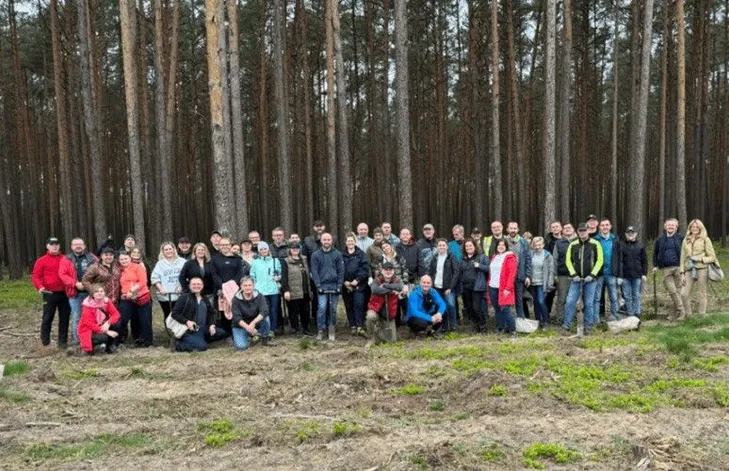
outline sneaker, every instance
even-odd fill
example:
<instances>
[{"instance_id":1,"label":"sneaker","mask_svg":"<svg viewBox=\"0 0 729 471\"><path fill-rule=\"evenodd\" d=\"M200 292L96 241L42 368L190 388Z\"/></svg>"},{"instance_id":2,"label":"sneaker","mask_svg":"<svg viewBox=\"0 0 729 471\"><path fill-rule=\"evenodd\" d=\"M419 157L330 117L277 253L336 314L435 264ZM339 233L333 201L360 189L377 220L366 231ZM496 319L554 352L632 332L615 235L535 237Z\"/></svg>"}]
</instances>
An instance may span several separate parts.
<instances>
[{"instance_id":1,"label":"sneaker","mask_svg":"<svg viewBox=\"0 0 729 471\"><path fill-rule=\"evenodd\" d=\"M336 326L332 325L330 325L328 329L328 333L329 341L333 342L335 341L336 331Z\"/></svg>"},{"instance_id":2,"label":"sneaker","mask_svg":"<svg viewBox=\"0 0 729 471\"><path fill-rule=\"evenodd\" d=\"M358 331L358 328L355 326L351 326L350 328L350 332L352 336L353 336L357 335Z\"/></svg>"},{"instance_id":3,"label":"sneaker","mask_svg":"<svg viewBox=\"0 0 729 471\"><path fill-rule=\"evenodd\" d=\"M324 332L323 330L319 330L316 336L316 341L323 341L324 337Z\"/></svg>"},{"instance_id":4,"label":"sneaker","mask_svg":"<svg viewBox=\"0 0 729 471\"><path fill-rule=\"evenodd\" d=\"M267 347L274 347L277 345L268 337L263 337L261 341L262 346Z\"/></svg>"},{"instance_id":5,"label":"sneaker","mask_svg":"<svg viewBox=\"0 0 729 471\"><path fill-rule=\"evenodd\" d=\"M367 334L365 329L361 327L357 327L357 333L358 335L363 337L367 337Z\"/></svg>"}]
</instances>

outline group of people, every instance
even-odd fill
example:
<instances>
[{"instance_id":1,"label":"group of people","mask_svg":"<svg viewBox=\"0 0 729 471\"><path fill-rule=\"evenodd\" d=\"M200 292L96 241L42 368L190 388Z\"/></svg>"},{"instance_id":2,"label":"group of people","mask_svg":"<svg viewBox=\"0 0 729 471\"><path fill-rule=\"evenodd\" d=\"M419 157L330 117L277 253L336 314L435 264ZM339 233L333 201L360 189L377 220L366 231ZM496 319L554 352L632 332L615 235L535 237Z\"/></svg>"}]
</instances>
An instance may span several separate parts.
<instances>
[{"instance_id":1,"label":"group of people","mask_svg":"<svg viewBox=\"0 0 729 471\"><path fill-rule=\"evenodd\" d=\"M67 346L69 325L73 339L87 355L102 348L111 353L126 344L149 348L153 344L152 291L165 317L188 327L179 339L169 331L170 346L173 351L204 351L209 343L232 337L233 348L244 351L259 337L263 346L273 346L273 337L284 333L286 320L295 334L335 341L338 300L342 297L351 334L366 337L366 346L397 339L397 328L404 324L416 335L439 336L467 321L477 333L487 333L490 304L493 308L497 335L516 335L516 318L529 316L529 297L541 329L557 320L563 333L570 333L579 301L584 309L585 334L591 334L608 308L607 320L615 320L621 314L641 317L642 294L649 268L647 254L636 227L628 226L622 239L612 232L611 220L590 215L584 223L553 222L544 238L520 232L518 222L493 221L486 237L475 227L466 239L463 225L452 227L452 239L436 238L434 225L425 223L418 241L410 228L403 228L397 237L385 221L371 233L365 222L346 235L341 249L322 221L314 221L311 234L302 240L297 233L286 235L282 227L273 229L271 243L264 242L256 230L238 244L226 235L214 230L208 243L193 243L186 237L162 243L154 268L147 265L132 233L125 237L122 246L115 250L111 237L92 254L81 237L72 239L69 253L63 254L57 237L47 238L46 252L33 267L32 283L44 298L40 342L47 348L56 311L59 316L58 347ZM706 314L709 265L717 262L714 249L701 220L691 220L686 237L678 232L678 220L668 219L654 245L653 271L661 270L674 307L669 317L678 321L692 314L690 293L697 286L699 314Z\"/></svg>"}]
</instances>

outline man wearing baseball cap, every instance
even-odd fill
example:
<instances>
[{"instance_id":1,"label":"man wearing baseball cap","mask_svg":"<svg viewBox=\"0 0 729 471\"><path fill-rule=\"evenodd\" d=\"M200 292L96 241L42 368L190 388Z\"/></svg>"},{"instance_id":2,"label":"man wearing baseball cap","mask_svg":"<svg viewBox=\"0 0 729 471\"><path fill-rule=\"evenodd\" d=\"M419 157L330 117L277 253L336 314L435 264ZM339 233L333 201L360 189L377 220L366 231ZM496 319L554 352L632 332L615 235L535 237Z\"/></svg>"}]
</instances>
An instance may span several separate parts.
<instances>
[{"instance_id":1,"label":"man wearing baseball cap","mask_svg":"<svg viewBox=\"0 0 729 471\"><path fill-rule=\"evenodd\" d=\"M46 242L47 252L36 261L32 273L31 281L35 288L43 296L43 312L41 328L41 342L44 348L50 346L50 335L56 309L59 315L58 336L58 348L66 348L67 344L71 310L65 290L65 286L59 275L60 264L64 256L60 249L60 241L55 237L49 237Z\"/></svg>"},{"instance_id":2,"label":"man wearing baseball cap","mask_svg":"<svg viewBox=\"0 0 729 471\"><path fill-rule=\"evenodd\" d=\"M178 256L188 261L192 256L191 245L191 240L187 237L183 236L178 240L177 249Z\"/></svg>"},{"instance_id":3,"label":"man wearing baseball cap","mask_svg":"<svg viewBox=\"0 0 729 471\"><path fill-rule=\"evenodd\" d=\"M629 315L640 317L641 311L642 289L647 280L648 264L647 257L647 253L643 243L638 240L638 229L634 226L628 226L625 235L625 239L622 244L620 270L618 284L622 286L626 310Z\"/></svg>"},{"instance_id":4,"label":"man wearing baseball cap","mask_svg":"<svg viewBox=\"0 0 729 471\"><path fill-rule=\"evenodd\" d=\"M421 250L422 262L424 267L429 267L431 262L435 255L437 250L437 239L436 241L434 226L427 222L422 229L423 237L417 243Z\"/></svg>"},{"instance_id":5,"label":"man wearing baseball cap","mask_svg":"<svg viewBox=\"0 0 729 471\"><path fill-rule=\"evenodd\" d=\"M569 245L566 257L566 264L572 281L568 292L562 329L564 334L569 331L575 314L577 302L582 295L582 301L585 311L585 334L589 334L597 323L597 319L594 313L594 300L596 284L595 280L600 272L603 262L602 246L589 236L589 226L585 223L578 225L578 238Z\"/></svg>"},{"instance_id":6,"label":"man wearing baseball cap","mask_svg":"<svg viewBox=\"0 0 729 471\"><path fill-rule=\"evenodd\" d=\"M588 233L590 237L594 237L598 234L599 228L599 219L597 215L593 214L589 214L586 220L586 222L588 229Z\"/></svg>"}]
</instances>

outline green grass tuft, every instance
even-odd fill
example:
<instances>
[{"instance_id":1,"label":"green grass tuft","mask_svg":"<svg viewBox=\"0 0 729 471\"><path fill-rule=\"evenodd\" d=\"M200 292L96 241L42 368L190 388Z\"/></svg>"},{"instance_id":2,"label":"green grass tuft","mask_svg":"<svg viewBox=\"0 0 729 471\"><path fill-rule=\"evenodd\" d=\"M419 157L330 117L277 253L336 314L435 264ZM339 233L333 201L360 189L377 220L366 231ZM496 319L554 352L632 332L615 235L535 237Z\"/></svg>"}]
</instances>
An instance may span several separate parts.
<instances>
[{"instance_id":1,"label":"green grass tuft","mask_svg":"<svg viewBox=\"0 0 729 471\"><path fill-rule=\"evenodd\" d=\"M339 422L335 422L332 427L333 436L336 438L341 438L348 437L353 435L360 430L360 426L357 424L345 421L341 421Z\"/></svg>"},{"instance_id":2,"label":"green grass tuft","mask_svg":"<svg viewBox=\"0 0 729 471\"><path fill-rule=\"evenodd\" d=\"M503 397L507 395L508 392L506 387L504 385L500 384L495 384L490 387L489 392L489 396Z\"/></svg>"},{"instance_id":3,"label":"green grass tuft","mask_svg":"<svg viewBox=\"0 0 729 471\"><path fill-rule=\"evenodd\" d=\"M313 338L304 338L300 339L298 343L298 346L300 350L307 350L316 346L316 342Z\"/></svg>"},{"instance_id":4,"label":"green grass tuft","mask_svg":"<svg viewBox=\"0 0 729 471\"><path fill-rule=\"evenodd\" d=\"M204 441L205 445L214 448L220 448L242 437L252 435L252 432L245 430L239 430L235 428L230 420L226 419L220 419L205 423L198 423L197 430L205 433Z\"/></svg>"},{"instance_id":5,"label":"green grass tuft","mask_svg":"<svg viewBox=\"0 0 729 471\"><path fill-rule=\"evenodd\" d=\"M542 459L550 459L559 464L566 464L573 463L581 459L580 453L573 449L565 447L557 443L535 443L523 451L524 464L528 467L539 469L544 469L545 465L537 460Z\"/></svg>"},{"instance_id":6,"label":"green grass tuft","mask_svg":"<svg viewBox=\"0 0 729 471\"><path fill-rule=\"evenodd\" d=\"M82 380L95 378L99 376L99 369L90 368L89 369L81 370L67 371L63 373L63 377L73 380Z\"/></svg>"},{"instance_id":7,"label":"green grass tuft","mask_svg":"<svg viewBox=\"0 0 729 471\"><path fill-rule=\"evenodd\" d=\"M4 371L4 376L8 376L21 375L27 373L31 368L27 361L17 361L13 362L9 362L5 364Z\"/></svg>"},{"instance_id":8,"label":"green grass tuft","mask_svg":"<svg viewBox=\"0 0 729 471\"><path fill-rule=\"evenodd\" d=\"M30 399L28 395L24 392L18 392L10 391L4 388L0 388L0 399L9 402L17 404L28 402Z\"/></svg>"},{"instance_id":9,"label":"green grass tuft","mask_svg":"<svg viewBox=\"0 0 729 471\"><path fill-rule=\"evenodd\" d=\"M444 410L444 405L443 401L439 400L434 400L436 401L431 401L429 404L429 408L432 412L433 411L439 412Z\"/></svg>"},{"instance_id":10,"label":"green grass tuft","mask_svg":"<svg viewBox=\"0 0 729 471\"><path fill-rule=\"evenodd\" d=\"M151 437L145 434L118 435L112 434L103 434L88 442L52 445L44 444L34 444L26 447L24 454L29 460L36 462L73 460L87 460L97 458L101 456L108 455L127 453L129 449L142 448L151 442Z\"/></svg>"},{"instance_id":11,"label":"green grass tuft","mask_svg":"<svg viewBox=\"0 0 729 471\"><path fill-rule=\"evenodd\" d=\"M318 368L317 366L312 364L312 363L307 362L303 362L300 366L300 367L303 371L312 372L317 370Z\"/></svg>"},{"instance_id":12,"label":"green grass tuft","mask_svg":"<svg viewBox=\"0 0 729 471\"><path fill-rule=\"evenodd\" d=\"M497 443L493 443L484 447L481 452L480 455L483 460L490 463L502 461L505 457L505 453L499 449Z\"/></svg>"},{"instance_id":13,"label":"green grass tuft","mask_svg":"<svg viewBox=\"0 0 729 471\"><path fill-rule=\"evenodd\" d=\"M312 421L304 421L296 428L295 435L298 443L303 443L307 441L320 435L320 428L319 423Z\"/></svg>"},{"instance_id":14,"label":"green grass tuft","mask_svg":"<svg viewBox=\"0 0 729 471\"><path fill-rule=\"evenodd\" d=\"M0 284L0 308L4 310L32 310L39 309L42 305L42 298L32 285L29 276L25 276L19 280L3 280Z\"/></svg>"},{"instance_id":15,"label":"green grass tuft","mask_svg":"<svg viewBox=\"0 0 729 471\"><path fill-rule=\"evenodd\" d=\"M392 394L397 395L410 396L419 395L425 392L425 387L417 385L411 383L406 385L401 388L397 388L392 390Z\"/></svg>"},{"instance_id":16,"label":"green grass tuft","mask_svg":"<svg viewBox=\"0 0 729 471\"><path fill-rule=\"evenodd\" d=\"M715 385L712 392L717 405L724 408L729 407L729 385L726 383L720 383Z\"/></svg>"}]
</instances>

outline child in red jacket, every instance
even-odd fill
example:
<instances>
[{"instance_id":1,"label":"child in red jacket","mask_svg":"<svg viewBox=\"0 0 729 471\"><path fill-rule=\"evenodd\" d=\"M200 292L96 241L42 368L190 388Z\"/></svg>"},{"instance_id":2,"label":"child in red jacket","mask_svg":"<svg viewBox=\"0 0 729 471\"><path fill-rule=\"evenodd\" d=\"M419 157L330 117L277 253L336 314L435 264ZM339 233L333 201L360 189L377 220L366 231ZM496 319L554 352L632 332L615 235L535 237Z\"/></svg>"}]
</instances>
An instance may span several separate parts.
<instances>
[{"instance_id":1,"label":"child in red jacket","mask_svg":"<svg viewBox=\"0 0 729 471\"><path fill-rule=\"evenodd\" d=\"M113 353L116 349L115 343L118 336L118 324L120 320L120 314L114 305L106 296L104 285L92 285L89 296L82 302L82 313L78 328L78 335L83 354L92 354L95 346L105 344L107 353Z\"/></svg>"}]
</instances>

